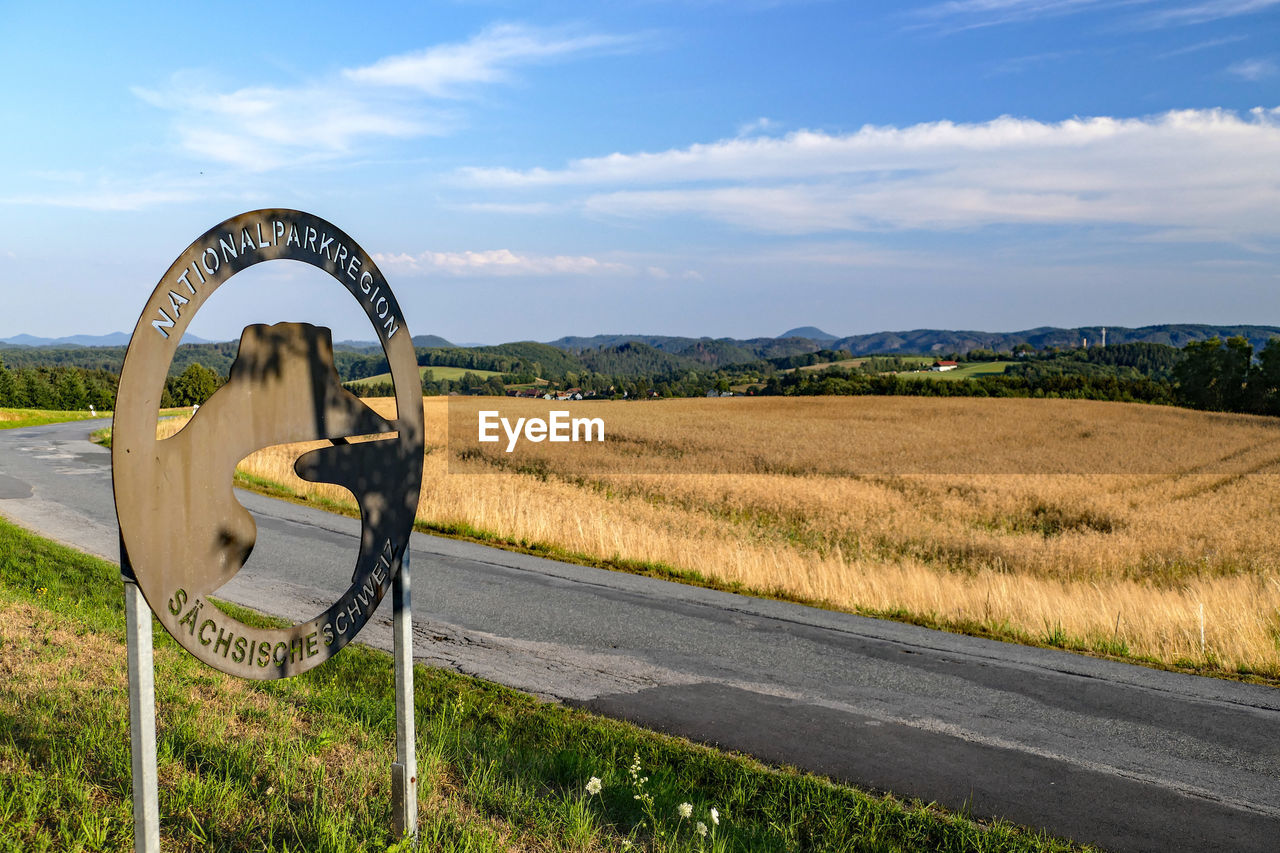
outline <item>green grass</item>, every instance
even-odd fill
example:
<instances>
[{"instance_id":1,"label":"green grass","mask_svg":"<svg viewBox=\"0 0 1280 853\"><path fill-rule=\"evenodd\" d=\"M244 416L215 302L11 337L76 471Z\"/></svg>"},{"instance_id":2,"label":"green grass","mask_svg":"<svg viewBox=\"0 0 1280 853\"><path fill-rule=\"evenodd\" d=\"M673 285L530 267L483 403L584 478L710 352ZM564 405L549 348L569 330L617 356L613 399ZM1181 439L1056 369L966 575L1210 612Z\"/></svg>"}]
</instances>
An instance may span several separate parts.
<instances>
[{"instance_id":1,"label":"green grass","mask_svg":"<svg viewBox=\"0 0 1280 853\"><path fill-rule=\"evenodd\" d=\"M1010 365L1016 364L1011 361L997 361L993 362L978 362L961 364L954 370L942 372L935 372L931 371L906 373L900 375L915 378L922 378L936 380L951 381L997 375L1002 375Z\"/></svg>"},{"instance_id":2,"label":"green grass","mask_svg":"<svg viewBox=\"0 0 1280 853\"><path fill-rule=\"evenodd\" d=\"M819 372L836 367L847 369L853 369L859 367L869 361L876 356L865 356L831 362L827 362L780 370L778 374L785 374L795 372ZM934 358L911 356L892 356L901 363L910 367L926 367L933 364Z\"/></svg>"},{"instance_id":3,"label":"green grass","mask_svg":"<svg viewBox=\"0 0 1280 853\"><path fill-rule=\"evenodd\" d=\"M112 432L113 428L109 419L105 426L92 431L89 436L90 441L110 449L112 445ZM177 415L188 415L192 413L192 407L177 407L179 408L162 409L159 414L161 418Z\"/></svg>"},{"instance_id":4,"label":"green grass","mask_svg":"<svg viewBox=\"0 0 1280 853\"><path fill-rule=\"evenodd\" d=\"M423 848L435 851L567 850L652 850L1011 851L1087 849L999 824L981 823L926 805L877 796L538 700L505 688L444 671L418 667L415 675ZM394 753L393 679L389 655L353 645L326 664L297 678L268 683L241 681L210 670L183 651L156 626L156 669L161 826L166 849L245 851L356 851L388 849L389 763ZM116 566L43 540L0 520L0 722L0 850L129 850L132 838L122 590ZM693 830L715 807L722 817L712 843L703 845ZM273 621L228 605L243 620L267 625ZM601 779L600 794L585 791L592 776ZM677 814L684 801L692 804L691 820Z\"/></svg>"},{"instance_id":5,"label":"green grass","mask_svg":"<svg viewBox=\"0 0 1280 853\"><path fill-rule=\"evenodd\" d=\"M95 417L87 411L63 411L13 408L0 408L0 429L27 427L89 419ZM112 412L98 412L96 417L109 424Z\"/></svg>"},{"instance_id":6,"label":"green grass","mask_svg":"<svg viewBox=\"0 0 1280 853\"><path fill-rule=\"evenodd\" d=\"M825 370L834 367L838 367L846 369L851 369L860 366L867 361L867 358L853 358L830 362L825 362L816 364L799 366L799 367L780 370L778 374L784 374L798 371L805 372L812 372Z\"/></svg>"},{"instance_id":7,"label":"green grass","mask_svg":"<svg viewBox=\"0 0 1280 853\"><path fill-rule=\"evenodd\" d=\"M499 372L487 370L462 368L449 366L419 366L419 373L421 378L428 370L432 372L435 380L444 380L455 381L462 378L464 374L469 373L476 375L482 380L492 376L501 376ZM366 385L392 382L391 373L384 373L353 381L347 384Z\"/></svg>"}]
</instances>

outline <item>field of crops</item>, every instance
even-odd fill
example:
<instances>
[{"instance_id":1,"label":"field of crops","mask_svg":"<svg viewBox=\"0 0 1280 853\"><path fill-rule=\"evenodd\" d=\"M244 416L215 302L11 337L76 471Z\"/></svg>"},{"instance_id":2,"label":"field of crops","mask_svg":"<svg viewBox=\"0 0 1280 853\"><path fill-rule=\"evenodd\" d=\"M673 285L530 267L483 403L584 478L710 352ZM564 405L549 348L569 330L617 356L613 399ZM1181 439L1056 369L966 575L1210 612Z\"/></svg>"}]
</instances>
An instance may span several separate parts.
<instances>
[{"instance_id":1,"label":"field of crops","mask_svg":"<svg viewBox=\"0 0 1280 853\"><path fill-rule=\"evenodd\" d=\"M902 374L906 376L948 381L976 378L986 376L1002 375L1015 362L1007 361L997 361L993 362L974 362L961 364L953 370L945 371L932 371L927 369L927 364L922 372L913 372Z\"/></svg>"},{"instance_id":2,"label":"field of crops","mask_svg":"<svg viewBox=\"0 0 1280 853\"><path fill-rule=\"evenodd\" d=\"M430 370L436 381L444 380L455 381L462 378L465 374L470 373L475 375L482 379L486 379L491 376L502 375L496 371L477 369L471 369L448 366L431 366L429 367L419 367L419 376L423 376ZM391 373L384 373L352 381L352 384L361 385L366 385L392 382Z\"/></svg>"},{"instance_id":3,"label":"field of crops","mask_svg":"<svg viewBox=\"0 0 1280 853\"><path fill-rule=\"evenodd\" d=\"M546 402L457 397L427 399L427 467L418 515L434 525L469 529L508 542L596 560L655 564L850 610L898 614L926 622L1177 664L1280 675L1280 526L1280 420L1141 405L1059 400L889 398L748 398L554 404L607 424L604 445L523 442L515 451L476 441L477 410L498 409L507 418L547 416ZM259 477L338 500L350 500L343 490L298 481L290 467L300 447L262 450L241 467ZM371 401L389 414L392 400Z\"/></svg>"}]
</instances>

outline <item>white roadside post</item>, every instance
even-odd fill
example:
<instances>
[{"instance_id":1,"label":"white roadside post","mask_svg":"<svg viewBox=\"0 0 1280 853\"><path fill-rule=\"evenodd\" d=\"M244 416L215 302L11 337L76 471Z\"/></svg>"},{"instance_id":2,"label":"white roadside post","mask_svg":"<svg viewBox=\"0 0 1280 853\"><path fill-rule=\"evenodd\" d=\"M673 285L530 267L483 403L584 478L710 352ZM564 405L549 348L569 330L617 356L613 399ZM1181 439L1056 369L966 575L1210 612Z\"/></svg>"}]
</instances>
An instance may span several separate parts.
<instances>
[{"instance_id":1,"label":"white roadside post","mask_svg":"<svg viewBox=\"0 0 1280 853\"><path fill-rule=\"evenodd\" d=\"M413 640L409 546L407 540L399 569L393 581L393 616L395 696L397 719L397 758L392 767L392 783L393 829L398 837L417 837L417 772L415 735L413 668Z\"/></svg>"},{"instance_id":2,"label":"white roadside post","mask_svg":"<svg viewBox=\"0 0 1280 853\"><path fill-rule=\"evenodd\" d=\"M128 649L127 654L129 691L134 833L136 853L160 853L154 686L154 674L151 611L133 577L122 547L121 560L123 567Z\"/></svg>"}]
</instances>

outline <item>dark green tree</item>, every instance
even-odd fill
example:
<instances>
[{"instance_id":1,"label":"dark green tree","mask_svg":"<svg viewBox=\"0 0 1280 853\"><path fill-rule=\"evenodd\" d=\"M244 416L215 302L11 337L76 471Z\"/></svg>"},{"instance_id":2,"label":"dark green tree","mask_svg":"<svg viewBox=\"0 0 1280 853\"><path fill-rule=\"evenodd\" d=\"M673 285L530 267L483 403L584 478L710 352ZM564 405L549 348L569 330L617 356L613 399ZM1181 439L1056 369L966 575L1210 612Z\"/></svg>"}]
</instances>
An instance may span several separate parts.
<instances>
[{"instance_id":1,"label":"dark green tree","mask_svg":"<svg viewBox=\"0 0 1280 853\"><path fill-rule=\"evenodd\" d=\"M1173 377L1177 385L1180 402L1195 408L1213 410L1222 408L1223 399L1221 375L1222 341L1215 336L1206 340L1189 342L1183 351L1183 360L1173 369Z\"/></svg>"},{"instance_id":2,"label":"dark green tree","mask_svg":"<svg viewBox=\"0 0 1280 853\"><path fill-rule=\"evenodd\" d=\"M178 378L166 382L174 406L202 405L215 392L221 383L219 376L208 368L197 362L189 365Z\"/></svg>"},{"instance_id":3,"label":"dark green tree","mask_svg":"<svg viewBox=\"0 0 1280 853\"><path fill-rule=\"evenodd\" d=\"M57 381L56 388L58 408L65 411L77 411L87 409L88 405L88 398L81 371L75 368L71 368L64 371Z\"/></svg>"},{"instance_id":4,"label":"dark green tree","mask_svg":"<svg viewBox=\"0 0 1280 853\"><path fill-rule=\"evenodd\" d=\"M15 393L15 385L12 373L0 361L0 406L11 407L15 405L14 399Z\"/></svg>"},{"instance_id":5,"label":"dark green tree","mask_svg":"<svg viewBox=\"0 0 1280 853\"><path fill-rule=\"evenodd\" d=\"M53 387L46 373L38 369L23 369L18 383L17 405L21 407L48 410L56 407L56 398Z\"/></svg>"},{"instance_id":6,"label":"dark green tree","mask_svg":"<svg viewBox=\"0 0 1280 853\"><path fill-rule=\"evenodd\" d=\"M1271 415L1280 415L1280 338L1271 338L1259 353L1256 362L1251 368L1247 385L1247 409L1252 412Z\"/></svg>"}]
</instances>

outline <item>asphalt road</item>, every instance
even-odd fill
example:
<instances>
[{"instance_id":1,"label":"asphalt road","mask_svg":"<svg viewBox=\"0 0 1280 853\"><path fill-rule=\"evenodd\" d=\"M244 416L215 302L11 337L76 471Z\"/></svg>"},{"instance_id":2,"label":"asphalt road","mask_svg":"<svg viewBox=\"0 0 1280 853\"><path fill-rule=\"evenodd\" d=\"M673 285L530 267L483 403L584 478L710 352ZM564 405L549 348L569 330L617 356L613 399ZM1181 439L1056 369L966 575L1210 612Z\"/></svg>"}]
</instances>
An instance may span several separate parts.
<instances>
[{"instance_id":1,"label":"asphalt road","mask_svg":"<svg viewBox=\"0 0 1280 853\"><path fill-rule=\"evenodd\" d=\"M1274 851L1280 849L1280 691L1010 645L549 561L416 533L411 546L418 659L676 734L831 776L863 787L916 797L981 816L996 816L1119 851ZM108 452L86 441L91 424L77 423L0 432L0 513L40 533L114 560L118 551ZM237 496L258 522L259 540L249 563L219 595L282 617L309 619L346 587L356 552L357 521L246 493ZM360 639L387 648L390 644L389 605L385 605Z\"/></svg>"}]
</instances>

